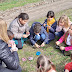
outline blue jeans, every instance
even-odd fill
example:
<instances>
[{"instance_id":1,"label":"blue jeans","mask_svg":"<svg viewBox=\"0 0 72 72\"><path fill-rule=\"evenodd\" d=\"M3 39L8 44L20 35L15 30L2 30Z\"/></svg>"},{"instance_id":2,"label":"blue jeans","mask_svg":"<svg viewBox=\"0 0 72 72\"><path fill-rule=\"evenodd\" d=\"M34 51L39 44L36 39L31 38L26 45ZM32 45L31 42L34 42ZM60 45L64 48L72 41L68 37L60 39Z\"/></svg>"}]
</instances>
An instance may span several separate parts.
<instances>
[{"instance_id":1,"label":"blue jeans","mask_svg":"<svg viewBox=\"0 0 72 72\"><path fill-rule=\"evenodd\" d=\"M59 37L63 36L64 32L62 31L58 32L55 32L55 35Z\"/></svg>"},{"instance_id":2,"label":"blue jeans","mask_svg":"<svg viewBox=\"0 0 72 72\"><path fill-rule=\"evenodd\" d=\"M49 40L45 43L48 44L49 44L51 40Z\"/></svg>"},{"instance_id":3,"label":"blue jeans","mask_svg":"<svg viewBox=\"0 0 72 72\"><path fill-rule=\"evenodd\" d=\"M36 43L38 40L44 41L46 36L45 35L44 33L40 35L35 35L34 39Z\"/></svg>"}]
</instances>

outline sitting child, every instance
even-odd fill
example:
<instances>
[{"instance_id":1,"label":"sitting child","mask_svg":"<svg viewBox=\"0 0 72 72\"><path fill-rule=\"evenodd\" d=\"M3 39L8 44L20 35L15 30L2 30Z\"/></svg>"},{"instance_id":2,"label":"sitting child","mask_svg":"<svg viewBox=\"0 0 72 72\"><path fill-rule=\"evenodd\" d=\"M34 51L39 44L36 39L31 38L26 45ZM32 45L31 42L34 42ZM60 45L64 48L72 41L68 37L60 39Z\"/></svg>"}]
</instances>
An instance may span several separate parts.
<instances>
[{"instance_id":1,"label":"sitting child","mask_svg":"<svg viewBox=\"0 0 72 72\"><path fill-rule=\"evenodd\" d=\"M42 55L43 56L39 56L37 60L37 72L56 72L56 69L54 65L47 57Z\"/></svg>"},{"instance_id":2,"label":"sitting child","mask_svg":"<svg viewBox=\"0 0 72 72\"><path fill-rule=\"evenodd\" d=\"M55 21L55 16L53 11L49 11L47 14L47 18L43 24L44 27L49 35L49 39L47 43L48 44L51 40L55 39L55 34L57 23L56 19Z\"/></svg>"},{"instance_id":3,"label":"sitting child","mask_svg":"<svg viewBox=\"0 0 72 72\"><path fill-rule=\"evenodd\" d=\"M45 46L45 44L48 40L48 35L46 31L43 26L40 26L42 25L38 22L34 22L31 27L30 30L30 40L31 44L36 46L37 48ZM39 46L36 42L39 40L40 40L42 44L40 45Z\"/></svg>"},{"instance_id":4,"label":"sitting child","mask_svg":"<svg viewBox=\"0 0 72 72\"><path fill-rule=\"evenodd\" d=\"M7 33L10 40L8 45L12 53L12 49L14 48L11 48L13 43L14 45L15 43L15 41L13 41L14 35L10 30L7 30ZM15 49L18 51L18 50L17 46Z\"/></svg>"},{"instance_id":5,"label":"sitting child","mask_svg":"<svg viewBox=\"0 0 72 72\"><path fill-rule=\"evenodd\" d=\"M64 70L65 68L65 72L72 72L72 62L68 62L70 63L66 64ZM72 53L70 57L71 59L72 61Z\"/></svg>"},{"instance_id":6,"label":"sitting child","mask_svg":"<svg viewBox=\"0 0 72 72\"><path fill-rule=\"evenodd\" d=\"M55 35L59 37L63 36L63 34L67 32L69 28L71 23L72 23L68 17L69 16L63 15L59 18L58 22Z\"/></svg>"},{"instance_id":7,"label":"sitting child","mask_svg":"<svg viewBox=\"0 0 72 72\"><path fill-rule=\"evenodd\" d=\"M66 47L61 46L60 49L63 50L67 51L72 50L72 24L71 24L68 31L56 42L56 46L57 45L61 44L64 40L66 42L64 43L68 46Z\"/></svg>"}]
</instances>

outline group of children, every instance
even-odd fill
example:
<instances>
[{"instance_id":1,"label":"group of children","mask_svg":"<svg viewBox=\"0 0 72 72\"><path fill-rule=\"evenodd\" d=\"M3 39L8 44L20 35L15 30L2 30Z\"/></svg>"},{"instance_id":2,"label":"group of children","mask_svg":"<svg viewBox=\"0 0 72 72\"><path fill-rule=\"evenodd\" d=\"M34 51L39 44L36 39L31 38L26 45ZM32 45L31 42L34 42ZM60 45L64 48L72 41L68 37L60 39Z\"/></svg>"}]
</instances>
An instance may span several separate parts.
<instances>
[{"instance_id":1,"label":"group of children","mask_svg":"<svg viewBox=\"0 0 72 72\"><path fill-rule=\"evenodd\" d=\"M56 45L58 45L64 41L65 41L65 42L67 45L67 47L63 47L63 46L59 48L62 50L67 50L65 51L72 50L71 44L72 46L71 41L71 37L72 39L71 34L72 34L71 31L71 26L72 22L70 20L68 16L64 15L61 16L58 21L56 21L54 12L52 11L48 11L47 15L47 19L45 20L43 24L42 24L39 22L34 22L31 27L32 28L29 28L28 23L27 24L29 18L28 14L24 13L22 13L12 21L8 29L9 30L12 32L13 32L14 36L13 40L14 40L16 45L18 49L22 49L23 47L24 40L25 42L28 37L30 41L30 42L33 46L37 47L37 48L45 46L45 44L49 44L50 42L50 41L54 40L56 36L61 37L59 40L59 41L56 42ZM38 44L37 41L41 41L41 45Z\"/></svg>"},{"instance_id":2,"label":"group of children","mask_svg":"<svg viewBox=\"0 0 72 72\"><path fill-rule=\"evenodd\" d=\"M66 45L66 47L60 46L60 49L63 50L67 51L72 50L72 23L69 18L70 17L65 16L67 15L63 15L59 18L58 23L55 19L55 16L53 11L49 11L47 14L47 18L43 24L42 25L45 29L48 35L48 39L47 43L48 45L50 41L56 38L54 37L57 36L60 38L57 42L56 40L56 45L58 45L62 43L64 41ZM56 72L56 69L54 65L48 58L44 56L40 56L37 60L37 68L38 68L37 72ZM66 72L72 72L72 62L71 62L67 64L66 63L64 70ZM71 57L71 61L72 59L72 53L70 57Z\"/></svg>"},{"instance_id":3,"label":"group of children","mask_svg":"<svg viewBox=\"0 0 72 72\"><path fill-rule=\"evenodd\" d=\"M64 41L66 42L64 43L68 46L66 47L61 46L60 49L63 50L67 51L72 50L72 23L69 18L70 17L65 16L67 15L63 15L59 18L58 23L55 19L55 16L53 11L49 11L47 14L47 18L43 24L41 24L38 22L34 22L31 27L30 30L30 39L31 43L37 47L37 48L42 47L46 44L49 44L51 40L55 39L55 36L61 37L60 38L57 42L56 40L56 45L58 45ZM37 60L37 68L38 68L37 72L56 72L56 70L54 65L51 61L50 63L50 60L46 59L48 58L44 56L40 56ZM65 72L72 72L72 62L71 62L67 64L65 66ZM43 44L39 45L36 43L39 39L42 43ZM71 57L72 59L72 54ZM43 31L45 32L42 32Z\"/></svg>"},{"instance_id":4,"label":"group of children","mask_svg":"<svg viewBox=\"0 0 72 72\"><path fill-rule=\"evenodd\" d=\"M72 42L71 44L72 40L72 23L69 18L70 17L65 16L67 15L63 15L59 18L58 23L55 19L55 16L53 11L49 11L47 14L47 18L43 24L42 24L38 22L34 22L31 27L30 30L30 40L33 46L34 44L37 48L42 47L46 44L49 44L51 40L55 39L55 36L61 37L60 38L56 43L56 45L58 45L64 41L66 42L64 43L68 46L66 47L61 46L60 49L62 50L69 51L67 50L72 50ZM36 43L39 39L42 43L43 44L39 45Z\"/></svg>"},{"instance_id":5,"label":"group of children","mask_svg":"<svg viewBox=\"0 0 72 72\"><path fill-rule=\"evenodd\" d=\"M53 11L49 11L47 14L47 18L42 25L40 22L34 22L29 30L28 22L27 24L29 18L28 14L24 13L22 13L12 21L8 29L8 32L7 32L10 39L9 44L10 45L8 45L12 52L12 44L16 44L15 48L16 50L21 49L23 48L23 44L26 39L29 38L32 45L38 48L43 47L46 45L44 44L49 44L50 42L51 41L55 39L55 36L61 37L60 38L57 42L56 40L56 45L58 45L62 43L64 41L67 46L68 47L65 47L61 46L60 49L63 50L67 51L72 50L72 23L69 18L70 17L65 16L67 15L63 15L58 19L60 20L56 21L54 12ZM37 72L56 72L55 66L54 65L48 58L44 56L40 56L37 60L37 68L38 68ZM38 44L37 41L41 41L41 45ZM64 72L68 72L71 70L67 69L66 71ZM67 67L68 66L65 66L65 70ZM68 70L70 70L68 71L67 70Z\"/></svg>"}]
</instances>

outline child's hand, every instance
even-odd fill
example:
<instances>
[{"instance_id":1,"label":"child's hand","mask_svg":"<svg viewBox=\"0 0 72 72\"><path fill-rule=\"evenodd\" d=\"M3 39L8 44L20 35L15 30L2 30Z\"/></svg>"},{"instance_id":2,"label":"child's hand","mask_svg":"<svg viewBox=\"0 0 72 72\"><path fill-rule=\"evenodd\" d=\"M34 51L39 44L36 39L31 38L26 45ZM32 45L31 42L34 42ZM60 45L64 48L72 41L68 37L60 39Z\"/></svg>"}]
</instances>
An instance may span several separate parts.
<instances>
[{"instance_id":1,"label":"child's hand","mask_svg":"<svg viewBox=\"0 0 72 72\"><path fill-rule=\"evenodd\" d=\"M39 46L36 42L35 45L37 48L40 48L40 44Z\"/></svg>"},{"instance_id":2,"label":"child's hand","mask_svg":"<svg viewBox=\"0 0 72 72\"><path fill-rule=\"evenodd\" d=\"M44 41L41 45L41 47L44 47L45 45Z\"/></svg>"},{"instance_id":3,"label":"child's hand","mask_svg":"<svg viewBox=\"0 0 72 72\"><path fill-rule=\"evenodd\" d=\"M12 43L12 48L16 48L16 44L14 43Z\"/></svg>"},{"instance_id":4,"label":"child's hand","mask_svg":"<svg viewBox=\"0 0 72 72\"><path fill-rule=\"evenodd\" d=\"M29 36L27 34L23 34L23 37L26 38Z\"/></svg>"},{"instance_id":5,"label":"child's hand","mask_svg":"<svg viewBox=\"0 0 72 72\"><path fill-rule=\"evenodd\" d=\"M14 51L18 51L18 48L17 48L15 43L13 43L12 46L11 51L12 49L12 53Z\"/></svg>"},{"instance_id":6,"label":"child's hand","mask_svg":"<svg viewBox=\"0 0 72 72\"><path fill-rule=\"evenodd\" d=\"M8 44L8 47L11 47L11 44Z\"/></svg>"},{"instance_id":7,"label":"child's hand","mask_svg":"<svg viewBox=\"0 0 72 72\"><path fill-rule=\"evenodd\" d=\"M30 33L29 31L25 33L27 34L25 35L28 35L29 37Z\"/></svg>"},{"instance_id":8,"label":"child's hand","mask_svg":"<svg viewBox=\"0 0 72 72\"><path fill-rule=\"evenodd\" d=\"M12 47L12 44L16 42L12 40L9 40L9 42L8 47Z\"/></svg>"},{"instance_id":9,"label":"child's hand","mask_svg":"<svg viewBox=\"0 0 72 72\"><path fill-rule=\"evenodd\" d=\"M45 27L46 25L44 22L43 26Z\"/></svg>"},{"instance_id":10,"label":"child's hand","mask_svg":"<svg viewBox=\"0 0 72 72\"><path fill-rule=\"evenodd\" d=\"M65 47L61 46L60 48L61 50L65 50Z\"/></svg>"},{"instance_id":11,"label":"child's hand","mask_svg":"<svg viewBox=\"0 0 72 72\"><path fill-rule=\"evenodd\" d=\"M58 41L56 41L56 45L59 45L61 43Z\"/></svg>"},{"instance_id":12,"label":"child's hand","mask_svg":"<svg viewBox=\"0 0 72 72\"><path fill-rule=\"evenodd\" d=\"M65 69L65 72L71 72L67 69Z\"/></svg>"},{"instance_id":13,"label":"child's hand","mask_svg":"<svg viewBox=\"0 0 72 72\"><path fill-rule=\"evenodd\" d=\"M28 31L25 33L28 35L31 33Z\"/></svg>"},{"instance_id":14,"label":"child's hand","mask_svg":"<svg viewBox=\"0 0 72 72\"><path fill-rule=\"evenodd\" d=\"M48 29L51 29L51 26L47 26Z\"/></svg>"}]
</instances>

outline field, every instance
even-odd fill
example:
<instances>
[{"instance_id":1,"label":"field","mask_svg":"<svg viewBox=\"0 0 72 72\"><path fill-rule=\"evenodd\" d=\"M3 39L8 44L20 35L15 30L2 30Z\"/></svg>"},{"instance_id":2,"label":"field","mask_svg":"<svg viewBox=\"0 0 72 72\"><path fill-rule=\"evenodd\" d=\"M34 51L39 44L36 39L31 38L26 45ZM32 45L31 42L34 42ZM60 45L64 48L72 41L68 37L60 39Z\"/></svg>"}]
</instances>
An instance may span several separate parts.
<instances>
[{"instance_id":1,"label":"field","mask_svg":"<svg viewBox=\"0 0 72 72\"><path fill-rule=\"evenodd\" d=\"M0 3L0 10L4 10L11 9L11 8L23 6L27 4L32 3L39 2L41 0L1 0Z\"/></svg>"},{"instance_id":2,"label":"field","mask_svg":"<svg viewBox=\"0 0 72 72\"><path fill-rule=\"evenodd\" d=\"M22 68L22 72L36 72L36 63L38 56L36 56L36 52L39 51L41 52L41 55L45 55L46 56L55 64L57 72L64 72L64 68L65 64L71 61L69 56L64 56L59 49L55 49L55 43L57 39L56 39L52 41L47 45L44 46L46 47L40 48L33 48L30 44L29 40L27 41L22 50L19 50L18 53L20 61L20 64ZM58 20L61 15L66 14L70 19L72 22L72 9L67 9L69 10L65 10L55 14L56 21L57 20ZM31 26L33 22L37 21L43 23L46 18L47 17L43 17L43 18L33 21L29 22L30 27ZM33 60L31 61L28 60L28 57L33 57ZM27 60L24 62L23 63L22 58L26 58Z\"/></svg>"}]
</instances>

